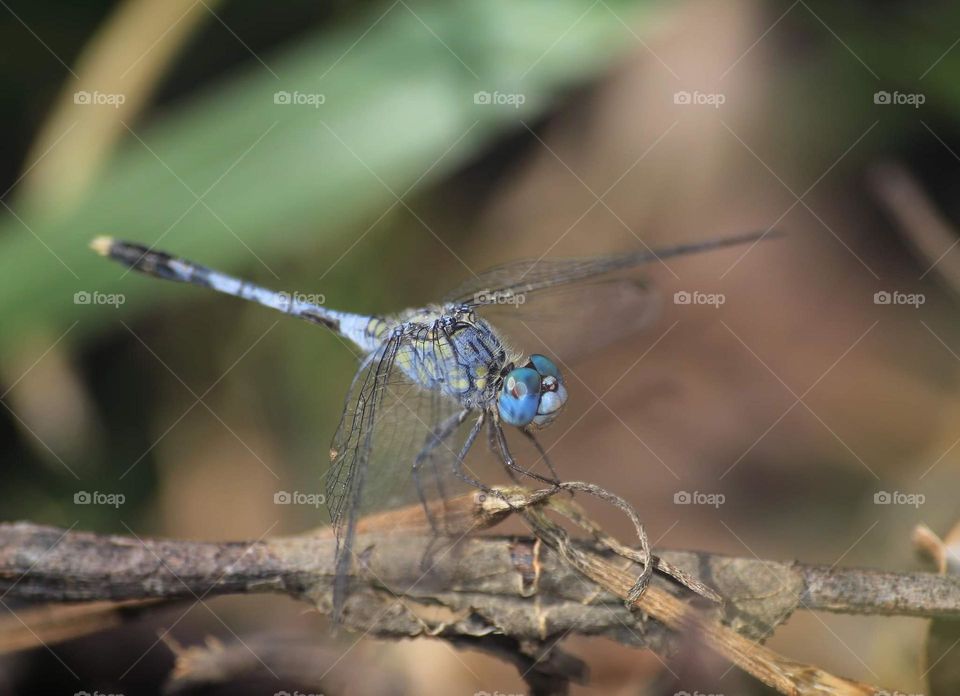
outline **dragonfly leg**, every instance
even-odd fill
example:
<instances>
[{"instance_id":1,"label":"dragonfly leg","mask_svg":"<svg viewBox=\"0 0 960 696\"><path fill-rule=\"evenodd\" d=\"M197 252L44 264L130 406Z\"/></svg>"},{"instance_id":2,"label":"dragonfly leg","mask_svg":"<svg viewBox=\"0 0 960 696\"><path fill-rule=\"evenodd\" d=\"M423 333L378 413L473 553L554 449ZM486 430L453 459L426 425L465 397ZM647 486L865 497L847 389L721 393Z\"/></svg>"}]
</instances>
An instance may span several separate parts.
<instances>
[{"instance_id":1,"label":"dragonfly leg","mask_svg":"<svg viewBox=\"0 0 960 696\"><path fill-rule=\"evenodd\" d=\"M546 451L533 433L526 429L522 429L521 432L531 441L550 472L552 479L552 483L559 486L560 480L550 460Z\"/></svg>"},{"instance_id":2,"label":"dragonfly leg","mask_svg":"<svg viewBox=\"0 0 960 696\"><path fill-rule=\"evenodd\" d=\"M515 509L505 494L499 490L490 487L467 474L463 470L463 462L484 424L487 414L482 412L472 427L462 448L453 463L454 474L463 481L489 495L492 495L504 501L512 511Z\"/></svg>"},{"instance_id":3,"label":"dragonfly leg","mask_svg":"<svg viewBox=\"0 0 960 696\"><path fill-rule=\"evenodd\" d=\"M417 493L427 519L434 534L439 534L435 518L429 507L426 495L421 484L420 474L423 464L429 459L433 467L435 480L441 499L445 500L446 496L436 463L431 456L432 452L449 438L465 420L470 411L464 410L452 416L441 423L427 436L423 449L415 457L412 467L412 473Z\"/></svg>"},{"instance_id":4,"label":"dragonfly leg","mask_svg":"<svg viewBox=\"0 0 960 696\"><path fill-rule=\"evenodd\" d=\"M485 421L486 414L482 412L472 427L465 442L453 463L454 474L459 478L472 486L481 490L487 493L494 493L494 491L478 480L463 472L463 462L466 456L477 437Z\"/></svg>"},{"instance_id":5,"label":"dragonfly leg","mask_svg":"<svg viewBox=\"0 0 960 696\"><path fill-rule=\"evenodd\" d=\"M482 412L472 427L462 448L453 463L454 474L463 481L489 495L494 496L504 502L510 510L514 511L518 510L510 501L508 497L500 490L488 486L477 479L470 476L463 471L463 462L466 456L483 426L485 420L487 416L486 412Z\"/></svg>"},{"instance_id":6,"label":"dragonfly leg","mask_svg":"<svg viewBox=\"0 0 960 696\"><path fill-rule=\"evenodd\" d=\"M554 472L554 478L549 478L541 475L517 465L509 450L503 429L496 425L497 437L504 466L508 469L541 482L549 484L554 487L560 484Z\"/></svg>"},{"instance_id":7,"label":"dragonfly leg","mask_svg":"<svg viewBox=\"0 0 960 696\"><path fill-rule=\"evenodd\" d=\"M519 485L520 480L515 471L511 467L505 465L505 459L510 455L504 453L497 432L496 425L492 419L488 423L488 433L489 447L494 456L504 463L505 470L513 482Z\"/></svg>"}]
</instances>

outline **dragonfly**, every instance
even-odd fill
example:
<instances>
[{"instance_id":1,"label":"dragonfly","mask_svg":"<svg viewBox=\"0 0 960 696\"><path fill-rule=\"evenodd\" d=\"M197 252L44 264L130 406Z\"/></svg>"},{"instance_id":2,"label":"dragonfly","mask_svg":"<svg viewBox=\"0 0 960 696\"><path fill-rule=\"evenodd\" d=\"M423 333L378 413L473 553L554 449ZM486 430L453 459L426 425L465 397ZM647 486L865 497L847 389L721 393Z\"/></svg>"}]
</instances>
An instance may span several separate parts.
<instances>
[{"instance_id":1,"label":"dragonfly","mask_svg":"<svg viewBox=\"0 0 960 696\"><path fill-rule=\"evenodd\" d=\"M333 309L305 294L272 290L144 245L100 236L90 244L95 251L132 269L155 278L196 285L246 300L327 328L357 347L360 363L350 385L342 415L330 448L330 463L325 482L326 502L337 540L332 614L339 618L346 598L358 520L364 511L376 509L392 496L381 489L402 488L403 494L393 500L406 500L412 488L436 532L427 496L444 498L457 481L497 496L498 490L483 483L464 463L468 453L486 427L489 447L515 481L522 475L556 487L560 481L536 434L556 421L568 401L567 383L555 360L541 353L523 354L489 318L495 308L515 307L558 290L614 279L619 272L669 258L757 242L771 234L770 230L660 248L576 259L529 259L510 262L476 275L437 303L386 315L369 315ZM504 425L516 430L535 447L550 474L542 474L519 464L509 448ZM561 304L560 323L569 308ZM582 335L590 327L576 327Z\"/></svg>"}]
</instances>

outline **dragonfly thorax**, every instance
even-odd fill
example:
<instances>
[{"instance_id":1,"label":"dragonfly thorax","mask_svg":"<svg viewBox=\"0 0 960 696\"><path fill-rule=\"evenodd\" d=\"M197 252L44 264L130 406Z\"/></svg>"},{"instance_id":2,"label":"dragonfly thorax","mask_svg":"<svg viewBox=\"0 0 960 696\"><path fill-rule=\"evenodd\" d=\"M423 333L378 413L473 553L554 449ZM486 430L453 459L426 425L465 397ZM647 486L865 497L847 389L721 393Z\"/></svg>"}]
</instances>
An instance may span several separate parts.
<instances>
[{"instance_id":1,"label":"dragonfly thorax","mask_svg":"<svg viewBox=\"0 0 960 696\"><path fill-rule=\"evenodd\" d=\"M396 364L413 382L425 389L437 390L458 401L466 409L481 409L490 407L496 396L496 391L503 367L508 361L505 343L491 326L472 312L449 307L430 307L409 311L399 316L393 330L400 338L395 358Z\"/></svg>"}]
</instances>

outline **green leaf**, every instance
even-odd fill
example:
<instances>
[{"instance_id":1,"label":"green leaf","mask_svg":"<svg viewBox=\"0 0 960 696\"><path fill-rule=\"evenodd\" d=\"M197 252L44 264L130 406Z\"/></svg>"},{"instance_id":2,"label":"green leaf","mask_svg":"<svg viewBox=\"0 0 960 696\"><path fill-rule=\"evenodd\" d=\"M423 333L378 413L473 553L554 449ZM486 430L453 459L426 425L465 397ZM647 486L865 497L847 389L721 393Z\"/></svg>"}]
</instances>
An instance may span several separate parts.
<instances>
[{"instance_id":1,"label":"green leaf","mask_svg":"<svg viewBox=\"0 0 960 696\"><path fill-rule=\"evenodd\" d=\"M17 207L0 222L0 314L4 319L0 351L26 332L79 322L74 338L170 296L152 281L127 275L86 248L91 237L104 234L145 242L222 268L257 267L271 279L270 260L322 247L329 251L329 264L359 235L358 223L374 219L412 186L427 186L476 155L491 140L540 115L562 93L602 72L615 56L639 45L627 26L636 26L635 10L617 2L587 6L580 2L481 1L383 6L366 18L316 35L202 91L145 125L137 125L83 200L68 210ZM119 309L77 305L73 296L80 291L124 294L126 301ZM477 93L491 94L489 105Z\"/></svg>"}]
</instances>

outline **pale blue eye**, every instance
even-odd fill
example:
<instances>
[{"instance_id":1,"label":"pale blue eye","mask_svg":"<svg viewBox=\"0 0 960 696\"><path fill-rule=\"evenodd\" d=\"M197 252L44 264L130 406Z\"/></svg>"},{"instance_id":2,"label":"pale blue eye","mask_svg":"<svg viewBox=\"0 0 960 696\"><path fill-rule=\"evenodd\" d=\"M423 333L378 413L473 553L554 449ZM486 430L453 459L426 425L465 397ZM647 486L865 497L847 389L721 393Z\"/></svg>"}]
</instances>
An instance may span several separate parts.
<instances>
[{"instance_id":1,"label":"pale blue eye","mask_svg":"<svg viewBox=\"0 0 960 696\"><path fill-rule=\"evenodd\" d=\"M545 377L550 376L556 377L559 381L560 377L559 370L555 364L555 363L545 356L538 354L532 354L530 357L530 362L535 370L541 375Z\"/></svg>"},{"instance_id":2,"label":"pale blue eye","mask_svg":"<svg viewBox=\"0 0 960 696\"><path fill-rule=\"evenodd\" d=\"M525 367L515 369L509 372L505 378L498 399L499 410L502 420L511 425L522 427L528 425L537 415L540 400L541 376L537 370Z\"/></svg>"}]
</instances>

